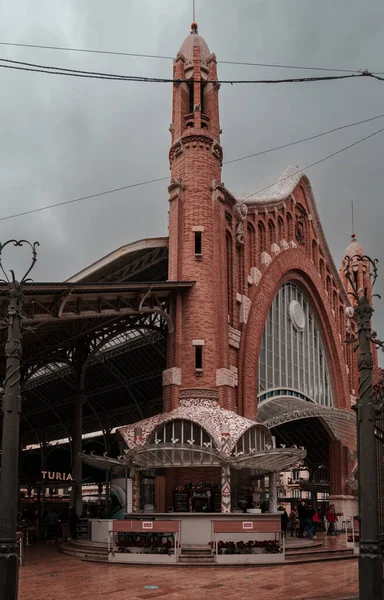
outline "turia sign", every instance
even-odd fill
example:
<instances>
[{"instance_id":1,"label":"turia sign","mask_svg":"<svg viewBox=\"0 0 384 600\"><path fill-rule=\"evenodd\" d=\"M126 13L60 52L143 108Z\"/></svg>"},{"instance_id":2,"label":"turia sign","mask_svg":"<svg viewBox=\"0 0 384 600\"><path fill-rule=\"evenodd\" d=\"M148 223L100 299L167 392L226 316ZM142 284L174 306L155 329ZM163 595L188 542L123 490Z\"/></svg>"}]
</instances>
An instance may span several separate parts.
<instances>
[{"instance_id":1,"label":"turia sign","mask_svg":"<svg viewBox=\"0 0 384 600\"><path fill-rule=\"evenodd\" d=\"M72 475L69 473L54 472L48 471L41 471L42 476L43 480L50 479L48 480L65 481L73 481Z\"/></svg>"}]
</instances>

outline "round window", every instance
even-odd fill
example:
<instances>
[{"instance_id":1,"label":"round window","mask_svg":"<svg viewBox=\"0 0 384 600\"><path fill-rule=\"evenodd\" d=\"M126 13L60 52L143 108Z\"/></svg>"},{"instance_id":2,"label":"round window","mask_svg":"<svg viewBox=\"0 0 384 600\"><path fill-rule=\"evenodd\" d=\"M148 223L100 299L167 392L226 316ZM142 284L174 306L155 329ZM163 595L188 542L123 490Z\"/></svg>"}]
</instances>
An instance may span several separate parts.
<instances>
[{"instance_id":1,"label":"round window","mask_svg":"<svg viewBox=\"0 0 384 600\"><path fill-rule=\"evenodd\" d=\"M305 315L302 307L298 301L294 300L289 304L289 315L291 320L294 327L297 331L303 331L305 327L306 323Z\"/></svg>"}]
</instances>

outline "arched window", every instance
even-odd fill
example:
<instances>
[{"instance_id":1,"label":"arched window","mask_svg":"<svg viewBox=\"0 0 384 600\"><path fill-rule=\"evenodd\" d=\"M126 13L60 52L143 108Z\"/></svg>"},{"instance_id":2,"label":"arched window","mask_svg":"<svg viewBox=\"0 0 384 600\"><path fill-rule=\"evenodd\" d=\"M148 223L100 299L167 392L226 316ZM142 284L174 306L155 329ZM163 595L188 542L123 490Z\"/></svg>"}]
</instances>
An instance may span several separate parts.
<instances>
[{"instance_id":1,"label":"arched window","mask_svg":"<svg viewBox=\"0 0 384 600\"><path fill-rule=\"evenodd\" d=\"M328 297L331 302L331 280L329 275L327 275L326 280L326 289L328 296Z\"/></svg>"},{"instance_id":2,"label":"arched window","mask_svg":"<svg viewBox=\"0 0 384 600\"><path fill-rule=\"evenodd\" d=\"M339 309L339 322L340 334L343 342L345 338L345 317L344 310L343 306L340 306Z\"/></svg>"},{"instance_id":3,"label":"arched window","mask_svg":"<svg viewBox=\"0 0 384 600\"><path fill-rule=\"evenodd\" d=\"M247 454L253 451L259 452L264 450L267 442L265 431L263 427L257 426L253 426L246 431L240 438L236 444L234 450L234 454L238 453Z\"/></svg>"},{"instance_id":4,"label":"arched window","mask_svg":"<svg viewBox=\"0 0 384 600\"><path fill-rule=\"evenodd\" d=\"M269 240L269 247L274 243L276 243L276 231L274 222L270 219L268 222Z\"/></svg>"},{"instance_id":5,"label":"arched window","mask_svg":"<svg viewBox=\"0 0 384 600\"><path fill-rule=\"evenodd\" d=\"M249 260L249 266L250 268L255 265L256 257L255 236L255 230L252 224L248 222L247 229L248 244Z\"/></svg>"},{"instance_id":6,"label":"arched window","mask_svg":"<svg viewBox=\"0 0 384 600\"><path fill-rule=\"evenodd\" d=\"M260 347L258 377L258 393L260 403L267 403L272 398L276 397L286 398L293 397L314 402L326 406L333 406L332 392L326 354L319 323L309 300L298 286L292 282L287 282L279 290L273 301L267 317Z\"/></svg>"},{"instance_id":7,"label":"arched window","mask_svg":"<svg viewBox=\"0 0 384 600\"><path fill-rule=\"evenodd\" d=\"M283 239L284 241L284 222L283 220L279 215L278 220L278 242L281 242Z\"/></svg>"},{"instance_id":8,"label":"arched window","mask_svg":"<svg viewBox=\"0 0 384 600\"><path fill-rule=\"evenodd\" d=\"M258 243L259 257L264 250L265 250L266 246L266 234L264 224L260 221L258 225Z\"/></svg>"},{"instance_id":9,"label":"arched window","mask_svg":"<svg viewBox=\"0 0 384 600\"><path fill-rule=\"evenodd\" d=\"M336 290L333 290L333 309L335 313L335 315L337 315L338 297Z\"/></svg>"},{"instance_id":10,"label":"arched window","mask_svg":"<svg viewBox=\"0 0 384 600\"><path fill-rule=\"evenodd\" d=\"M228 320L231 324L233 320L233 249L232 238L231 234L227 229L226 236L226 259L227 281L227 292L228 314Z\"/></svg>"},{"instance_id":11,"label":"arched window","mask_svg":"<svg viewBox=\"0 0 384 600\"><path fill-rule=\"evenodd\" d=\"M241 245L237 248L238 268L238 287L239 293L244 294L245 292L244 285L245 279L244 258L244 247L245 246Z\"/></svg>"},{"instance_id":12,"label":"arched window","mask_svg":"<svg viewBox=\"0 0 384 600\"><path fill-rule=\"evenodd\" d=\"M318 255L317 244L315 240L312 240L312 259L315 266L317 267L318 259Z\"/></svg>"},{"instance_id":13,"label":"arched window","mask_svg":"<svg viewBox=\"0 0 384 600\"><path fill-rule=\"evenodd\" d=\"M292 216L290 212L288 212L287 215L287 241L291 241L293 239L292 224Z\"/></svg>"},{"instance_id":14,"label":"arched window","mask_svg":"<svg viewBox=\"0 0 384 600\"><path fill-rule=\"evenodd\" d=\"M171 444L174 443L185 444L193 442L193 445L202 446L211 443L213 446L213 439L200 425L188 420L183 420L182 419L169 421L158 426L152 433L148 439L148 444L159 443Z\"/></svg>"},{"instance_id":15,"label":"arched window","mask_svg":"<svg viewBox=\"0 0 384 600\"><path fill-rule=\"evenodd\" d=\"M324 281L324 276L325 268L324 261L321 257L320 259L319 264L319 273L321 277L322 281Z\"/></svg>"}]
</instances>

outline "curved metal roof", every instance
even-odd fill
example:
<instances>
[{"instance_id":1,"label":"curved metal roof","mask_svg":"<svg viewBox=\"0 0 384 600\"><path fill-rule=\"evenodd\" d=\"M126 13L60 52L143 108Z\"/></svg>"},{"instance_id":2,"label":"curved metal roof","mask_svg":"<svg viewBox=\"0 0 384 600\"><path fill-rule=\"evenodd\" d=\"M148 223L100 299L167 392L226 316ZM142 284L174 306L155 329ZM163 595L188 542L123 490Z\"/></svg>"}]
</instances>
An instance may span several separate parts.
<instances>
[{"instance_id":1,"label":"curved metal roof","mask_svg":"<svg viewBox=\"0 0 384 600\"><path fill-rule=\"evenodd\" d=\"M344 445L348 447L351 453L355 452L357 447L356 420L356 414L352 411L322 406L314 403L305 401L299 398L289 396L287 397L273 397L260 403L258 409L258 417L267 427L272 428L287 423L310 418L317 418L322 422L330 435L332 439L342 440Z\"/></svg>"}]
</instances>

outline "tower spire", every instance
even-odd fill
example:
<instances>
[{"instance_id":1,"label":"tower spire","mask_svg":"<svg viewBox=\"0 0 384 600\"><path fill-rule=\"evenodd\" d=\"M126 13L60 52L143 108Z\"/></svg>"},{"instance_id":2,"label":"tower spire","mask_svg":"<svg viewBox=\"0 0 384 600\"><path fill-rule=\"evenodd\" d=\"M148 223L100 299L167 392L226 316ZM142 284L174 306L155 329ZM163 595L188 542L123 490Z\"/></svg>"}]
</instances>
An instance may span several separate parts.
<instances>
[{"instance_id":1,"label":"tower spire","mask_svg":"<svg viewBox=\"0 0 384 600\"><path fill-rule=\"evenodd\" d=\"M193 15L193 19L192 20L194 24L196 22L195 13L195 0L192 0Z\"/></svg>"}]
</instances>

